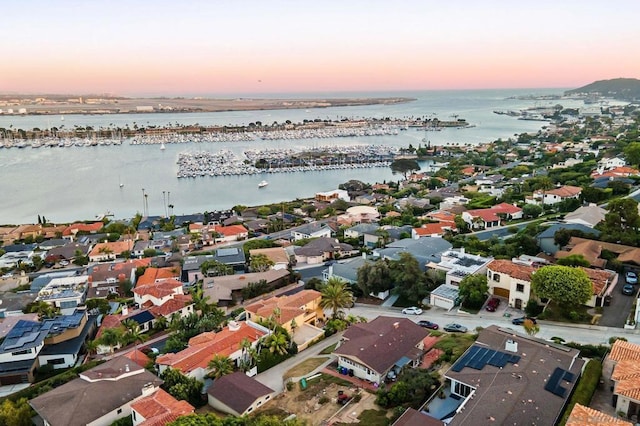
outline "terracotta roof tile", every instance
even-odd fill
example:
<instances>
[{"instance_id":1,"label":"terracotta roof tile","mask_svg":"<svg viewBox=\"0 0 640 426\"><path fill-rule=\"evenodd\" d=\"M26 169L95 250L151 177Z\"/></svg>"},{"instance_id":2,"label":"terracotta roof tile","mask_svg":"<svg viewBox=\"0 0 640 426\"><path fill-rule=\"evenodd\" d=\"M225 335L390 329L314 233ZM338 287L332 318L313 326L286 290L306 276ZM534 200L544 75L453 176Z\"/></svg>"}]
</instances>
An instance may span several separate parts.
<instances>
[{"instance_id":1,"label":"terracotta roof tile","mask_svg":"<svg viewBox=\"0 0 640 426\"><path fill-rule=\"evenodd\" d=\"M287 296L278 296L256 302L250 305L246 306L246 310L264 318L270 317L277 306L280 309L281 313L278 319L279 324L285 324L300 314L300 307L305 305L317 299L321 298L321 293L314 290L304 290L295 294Z\"/></svg>"},{"instance_id":2,"label":"terracotta roof tile","mask_svg":"<svg viewBox=\"0 0 640 426\"><path fill-rule=\"evenodd\" d=\"M151 306L149 309L155 317L162 316L167 317L176 312L191 304L192 304L192 295L180 295L178 294L161 305L157 306Z\"/></svg>"},{"instance_id":3,"label":"terracotta roof tile","mask_svg":"<svg viewBox=\"0 0 640 426\"><path fill-rule=\"evenodd\" d=\"M244 226L240 225L222 226L217 225L212 229L216 232L226 237L229 237L248 233L248 230Z\"/></svg>"},{"instance_id":4,"label":"terracotta roof tile","mask_svg":"<svg viewBox=\"0 0 640 426\"><path fill-rule=\"evenodd\" d=\"M159 389L152 394L142 398L131 404L131 408L143 417L146 420L140 424L147 426L164 426L169 421L169 417L186 415L194 412L195 408L185 401L176 399L162 389Z\"/></svg>"},{"instance_id":5,"label":"terracotta roof tile","mask_svg":"<svg viewBox=\"0 0 640 426\"><path fill-rule=\"evenodd\" d=\"M206 333L205 336L197 336L191 339L189 347L175 354L171 353L159 356L156 360L156 364L169 366L179 370L183 373L187 373L198 368L206 369L209 362L216 355L229 356L240 349L240 344L245 338L253 343L265 335L265 333L252 327L241 321L239 330L231 331L228 326L218 333Z\"/></svg>"},{"instance_id":6,"label":"terracotta roof tile","mask_svg":"<svg viewBox=\"0 0 640 426\"><path fill-rule=\"evenodd\" d=\"M139 350L138 349L134 349L123 355L123 356L130 359L131 360L142 367L145 367L151 360L148 356Z\"/></svg>"},{"instance_id":7,"label":"terracotta roof tile","mask_svg":"<svg viewBox=\"0 0 640 426\"><path fill-rule=\"evenodd\" d=\"M601 295L602 293L615 278L617 273L611 271L603 270L597 270L588 268L580 267L587 275L591 281L593 286L593 293L596 295Z\"/></svg>"},{"instance_id":8,"label":"terracotta roof tile","mask_svg":"<svg viewBox=\"0 0 640 426\"><path fill-rule=\"evenodd\" d=\"M142 276L140 276L136 282L136 287L143 285L152 284L159 281L178 278L180 275L180 271L175 267L156 268L150 267L147 268Z\"/></svg>"},{"instance_id":9,"label":"terracotta roof tile","mask_svg":"<svg viewBox=\"0 0 640 426\"><path fill-rule=\"evenodd\" d=\"M545 194L549 194L558 196L564 198L569 198L578 195L582 192L582 188L574 186L563 186L561 187L545 191Z\"/></svg>"},{"instance_id":10,"label":"terracotta roof tile","mask_svg":"<svg viewBox=\"0 0 640 426\"><path fill-rule=\"evenodd\" d=\"M606 414L594 409L579 404L575 404L566 423L566 426L632 426L632 423L623 420Z\"/></svg>"},{"instance_id":11,"label":"terracotta roof tile","mask_svg":"<svg viewBox=\"0 0 640 426\"><path fill-rule=\"evenodd\" d=\"M511 261L507 260L493 260L486 268L494 272L503 273L509 275L510 277L524 281L530 282L531 276L536 270L534 267L530 266L517 264Z\"/></svg>"},{"instance_id":12,"label":"terracotta roof tile","mask_svg":"<svg viewBox=\"0 0 640 426\"><path fill-rule=\"evenodd\" d=\"M134 294L141 296L150 295L159 299L176 294L178 294L178 289L182 289L182 283L178 281L171 279L167 279L167 280L159 282L146 285L140 285L136 286L133 290Z\"/></svg>"},{"instance_id":13,"label":"terracotta roof tile","mask_svg":"<svg viewBox=\"0 0 640 426\"><path fill-rule=\"evenodd\" d=\"M609 358L615 361L629 360L640 360L640 345L621 340L616 340L612 346L611 350L609 354Z\"/></svg>"}]
</instances>

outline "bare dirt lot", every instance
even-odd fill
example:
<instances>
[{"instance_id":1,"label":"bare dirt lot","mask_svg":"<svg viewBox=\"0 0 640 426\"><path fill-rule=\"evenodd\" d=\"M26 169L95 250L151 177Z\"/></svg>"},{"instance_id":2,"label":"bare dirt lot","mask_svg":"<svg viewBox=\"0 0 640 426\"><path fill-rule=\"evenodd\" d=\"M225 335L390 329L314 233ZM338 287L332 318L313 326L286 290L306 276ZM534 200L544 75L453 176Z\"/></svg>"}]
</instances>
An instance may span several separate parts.
<instances>
[{"instance_id":1,"label":"bare dirt lot","mask_svg":"<svg viewBox=\"0 0 640 426\"><path fill-rule=\"evenodd\" d=\"M262 411L282 410L289 414L294 414L299 418L305 420L309 425L314 426L342 423L359 423L358 417L362 411L380 408L375 405L375 396L363 390L359 390L354 387L336 383L330 378L314 379L305 390L301 390L299 383L295 383L293 389L280 395L263 407ZM352 396L359 392L361 396L358 402L352 401L345 406L337 404L338 391L343 391L346 395Z\"/></svg>"}]
</instances>

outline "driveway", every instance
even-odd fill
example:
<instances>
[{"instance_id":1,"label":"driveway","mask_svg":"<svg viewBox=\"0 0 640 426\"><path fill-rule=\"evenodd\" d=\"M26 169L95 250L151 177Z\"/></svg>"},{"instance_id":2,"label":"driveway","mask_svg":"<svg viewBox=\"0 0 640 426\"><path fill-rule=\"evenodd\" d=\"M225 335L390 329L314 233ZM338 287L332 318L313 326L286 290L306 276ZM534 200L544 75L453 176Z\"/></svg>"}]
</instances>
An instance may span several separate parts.
<instances>
[{"instance_id":1,"label":"driveway","mask_svg":"<svg viewBox=\"0 0 640 426\"><path fill-rule=\"evenodd\" d=\"M286 372L294 366L307 359L317 356L325 348L339 341L343 333L337 333L317 343L309 348L262 373L259 374L254 378L261 383L280 393L284 391L283 377Z\"/></svg>"},{"instance_id":2,"label":"driveway","mask_svg":"<svg viewBox=\"0 0 640 426\"><path fill-rule=\"evenodd\" d=\"M634 296L628 296L621 293L622 287L625 283L622 275L611 295L612 298L610 306L605 306L603 309L603 313L597 325L622 328L625 324L633 304L636 299ZM636 286L636 297L638 291L639 286Z\"/></svg>"}]
</instances>

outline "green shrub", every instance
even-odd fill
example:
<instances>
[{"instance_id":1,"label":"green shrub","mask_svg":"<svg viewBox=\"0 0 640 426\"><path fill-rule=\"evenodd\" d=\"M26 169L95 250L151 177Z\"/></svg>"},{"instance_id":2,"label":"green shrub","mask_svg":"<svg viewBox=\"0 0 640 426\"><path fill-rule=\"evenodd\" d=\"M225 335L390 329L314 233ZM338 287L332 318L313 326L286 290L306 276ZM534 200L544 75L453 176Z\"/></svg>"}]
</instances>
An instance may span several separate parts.
<instances>
[{"instance_id":1,"label":"green shrub","mask_svg":"<svg viewBox=\"0 0 640 426\"><path fill-rule=\"evenodd\" d=\"M593 395L599 383L602 372L602 365L600 361L593 359L588 362L572 396L570 401L566 408L561 420L560 424L564 426L570 413L576 403L586 406L589 406Z\"/></svg>"},{"instance_id":2,"label":"green shrub","mask_svg":"<svg viewBox=\"0 0 640 426\"><path fill-rule=\"evenodd\" d=\"M325 396L323 396L319 399L318 403L322 405L328 403L330 401L329 397Z\"/></svg>"}]
</instances>

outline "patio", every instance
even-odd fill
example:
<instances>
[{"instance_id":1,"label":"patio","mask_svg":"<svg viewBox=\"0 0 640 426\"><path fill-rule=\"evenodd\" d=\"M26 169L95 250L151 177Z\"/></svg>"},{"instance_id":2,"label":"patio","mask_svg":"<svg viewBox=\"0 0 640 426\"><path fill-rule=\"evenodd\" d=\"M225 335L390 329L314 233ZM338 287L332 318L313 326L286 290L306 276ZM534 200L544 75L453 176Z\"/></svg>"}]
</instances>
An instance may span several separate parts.
<instances>
[{"instance_id":1,"label":"patio","mask_svg":"<svg viewBox=\"0 0 640 426\"><path fill-rule=\"evenodd\" d=\"M465 399L451 394L449 386L445 384L441 389L444 394L444 398L439 397L438 395L441 391L437 391L433 396L431 400L426 403L422 411L430 416L440 420L443 420L452 416Z\"/></svg>"}]
</instances>

